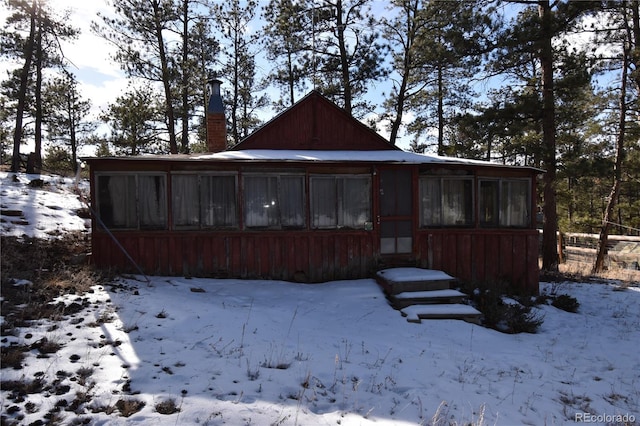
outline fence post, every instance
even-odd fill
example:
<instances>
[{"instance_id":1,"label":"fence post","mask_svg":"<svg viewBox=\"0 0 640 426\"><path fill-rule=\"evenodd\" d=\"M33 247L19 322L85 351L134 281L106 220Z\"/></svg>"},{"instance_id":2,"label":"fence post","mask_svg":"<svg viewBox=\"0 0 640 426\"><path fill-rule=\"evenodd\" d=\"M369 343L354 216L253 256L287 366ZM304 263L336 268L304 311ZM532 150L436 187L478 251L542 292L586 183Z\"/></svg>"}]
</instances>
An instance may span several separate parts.
<instances>
[{"instance_id":1,"label":"fence post","mask_svg":"<svg viewBox=\"0 0 640 426\"><path fill-rule=\"evenodd\" d=\"M557 234L558 255L558 262L561 263L565 263L565 261L563 251L563 237L562 232L558 231Z\"/></svg>"}]
</instances>

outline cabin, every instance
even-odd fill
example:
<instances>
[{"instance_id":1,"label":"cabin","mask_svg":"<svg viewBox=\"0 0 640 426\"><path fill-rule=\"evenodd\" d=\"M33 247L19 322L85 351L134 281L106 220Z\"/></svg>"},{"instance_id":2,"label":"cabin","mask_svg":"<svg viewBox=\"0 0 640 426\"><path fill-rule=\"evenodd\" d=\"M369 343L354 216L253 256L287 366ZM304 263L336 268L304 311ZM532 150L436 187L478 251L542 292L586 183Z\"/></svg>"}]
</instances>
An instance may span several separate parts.
<instances>
[{"instance_id":1,"label":"cabin","mask_svg":"<svg viewBox=\"0 0 640 426\"><path fill-rule=\"evenodd\" d=\"M406 152L393 145L314 90L230 149L226 149L226 124L219 81L212 80L207 114L208 154L89 158L93 217L92 230L92 260L98 267L146 274L273 279L310 283L370 277L378 270L398 265L441 270L464 282L505 283L521 291L537 292L539 275L535 201L537 169Z\"/></svg>"}]
</instances>

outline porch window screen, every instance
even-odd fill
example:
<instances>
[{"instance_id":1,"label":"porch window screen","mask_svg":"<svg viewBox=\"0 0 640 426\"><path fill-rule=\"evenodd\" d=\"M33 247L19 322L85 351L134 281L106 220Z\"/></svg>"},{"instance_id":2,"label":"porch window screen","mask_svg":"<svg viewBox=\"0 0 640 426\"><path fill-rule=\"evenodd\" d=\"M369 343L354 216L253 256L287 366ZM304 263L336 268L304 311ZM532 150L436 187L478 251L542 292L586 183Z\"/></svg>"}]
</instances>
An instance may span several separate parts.
<instances>
[{"instance_id":1,"label":"porch window screen","mask_svg":"<svg viewBox=\"0 0 640 426\"><path fill-rule=\"evenodd\" d=\"M449 226L469 226L473 224L473 210L472 179L458 179L427 177L420 178L420 186L421 226L426 227Z\"/></svg>"},{"instance_id":2,"label":"porch window screen","mask_svg":"<svg viewBox=\"0 0 640 426\"><path fill-rule=\"evenodd\" d=\"M284 175L246 175L243 180L244 188L244 210L245 226L249 228L296 228L303 227L305 223L304 204L304 176Z\"/></svg>"},{"instance_id":3,"label":"porch window screen","mask_svg":"<svg viewBox=\"0 0 640 426\"><path fill-rule=\"evenodd\" d=\"M172 202L173 220L175 228L229 228L237 226L236 187L236 177L232 175L208 175L186 174L177 174L172 176Z\"/></svg>"},{"instance_id":4,"label":"porch window screen","mask_svg":"<svg viewBox=\"0 0 640 426\"><path fill-rule=\"evenodd\" d=\"M497 227L499 222L499 181L482 180L479 184L479 218L480 226L487 227Z\"/></svg>"},{"instance_id":5,"label":"porch window screen","mask_svg":"<svg viewBox=\"0 0 640 426\"><path fill-rule=\"evenodd\" d=\"M281 223L283 227L303 227L305 223L304 194L305 194L304 185L304 178L301 176L280 176L280 205Z\"/></svg>"},{"instance_id":6,"label":"porch window screen","mask_svg":"<svg viewBox=\"0 0 640 426\"><path fill-rule=\"evenodd\" d=\"M346 228L357 229L363 229L366 222L371 221L371 180L369 176L312 176L310 180L311 194L311 215L312 227L318 229Z\"/></svg>"},{"instance_id":7,"label":"porch window screen","mask_svg":"<svg viewBox=\"0 0 640 426\"><path fill-rule=\"evenodd\" d=\"M98 195L97 199L99 216L103 224L110 229L118 229L137 228L136 175L101 175L97 177Z\"/></svg>"},{"instance_id":8,"label":"porch window screen","mask_svg":"<svg viewBox=\"0 0 640 426\"><path fill-rule=\"evenodd\" d=\"M171 183L172 185L172 215L175 228L198 227L200 223L199 212L199 192L198 175L172 175Z\"/></svg>"},{"instance_id":9,"label":"porch window screen","mask_svg":"<svg viewBox=\"0 0 640 426\"><path fill-rule=\"evenodd\" d=\"M500 225L507 227L524 227L528 226L530 218L529 186L529 182L524 180L509 180L501 182L501 195L500 218Z\"/></svg>"},{"instance_id":10,"label":"porch window screen","mask_svg":"<svg viewBox=\"0 0 640 426\"><path fill-rule=\"evenodd\" d=\"M98 210L101 220L108 228L117 229L166 229L167 224L166 179L165 175L141 174L116 174L112 175L97 175L98 197Z\"/></svg>"},{"instance_id":11,"label":"porch window screen","mask_svg":"<svg viewBox=\"0 0 640 426\"><path fill-rule=\"evenodd\" d=\"M523 179L507 179L499 180L480 180L479 192L480 225L484 227L527 227L530 222L531 215L529 186L530 184L529 180Z\"/></svg>"},{"instance_id":12,"label":"porch window screen","mask_svg":"<svg viewBox=\"0 0 640 426\"><path fill-rule=\"evenodd\" d=\"M151 175L138 175L138 189L139 211L139 225L141 229L162 229L166 228L167 218L166 211L167 207L166 196L166 181L165 176Z\"/></svg>"},{"instance_id":13,"label":"porch window screen","mask_svg":"<svg viewBox=\"0 0 640 426\"><path fill-rule=\"evenodd\" d=\"M232 175L220 176L208 176L200 176L200 210L202 227L225 228L237 227L236 177Z\"/></svg>"}]
</instances>

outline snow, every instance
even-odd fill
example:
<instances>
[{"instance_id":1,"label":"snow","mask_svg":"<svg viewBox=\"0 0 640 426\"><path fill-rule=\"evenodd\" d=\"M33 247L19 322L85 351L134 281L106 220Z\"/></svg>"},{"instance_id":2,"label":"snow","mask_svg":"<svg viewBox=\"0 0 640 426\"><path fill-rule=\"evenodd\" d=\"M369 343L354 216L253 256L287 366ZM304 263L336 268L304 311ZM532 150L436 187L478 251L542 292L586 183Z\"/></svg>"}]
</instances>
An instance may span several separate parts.
<instances>
[{"instance_id":1,"label":"snow","mask_svg":"<svg viewBox=\"0 0 640 426\"><path fill-rule=\"evenodd\" d=\"M435 281L442 280L444 281L456 279L442 271L434 270L428 270L410 267L402 267L400 268L394 268L378 271L378 275L389 281L394 282L428 281Z\"/></svg>"},{"instance_id":2,"label":"snow","mask_svg":"<svg viewBox=\"0 0 640 426\"><path fill-rule=\"evenodd\" d=\"M416 321L420 319L420 315L474 315L478 314L478 311L470 305L462 304L431 304L429 305L413 305L402 309L401 312L407 316L407 320L412 321Z\"/></svg>"},{"instance_id":3,"label":"snow","mask_svg":"<svg viewBox=\"0 0 640 426\"><path fill-rule=\"evenodd\" d=\"M419 291L409 292L403 292L392 296L397 299L405 299L428 298L444 298L461 297L466 296L465 294L453 289L448 289L444 290Z\"/></svg>"},{"instance_id":4,"label":"snow","mask_svg":"<svg viewBox=\"0 0 640 426\"><path fill-rule=\"evenodd\" d=\"M87 206L79 195L73 194L77 186L82 191L88 191L88 182L84 181L77 185L74 178L55 177L44 175L14 174L0 171L0 207L2 211L2 218L0 225L2 235L19 237L24 234L36 238L49 238L60 235L64 231L86 231L91 227L90 220L79 217L77 211ZM40 179L44 182L43 188L29 187L28 183ZM14 212L15 216L4 214L8 211Z\"/></svg>"},{"instance_id":5,"label":"snow","mask_svg":"<svg viewBox=\"0 0 640 426\"><path fill-rule=\"evenodd\" d=\"M569 313L544 304L534 308L545 316L539 333L510 335L465 322L452 320L423 320L421 324L412 324L390 307L375 280L367 279L306 285L277 281L160 277L122 276L85 294L61 296L56 302L83 306L79 312L63 316L59 321L41 320L13 335L2 336L2 345L31 344L43 338L63 344L60 350L42 359L32 349L20 370L2 368L2 381L39 377L70 387L26 395L35 412L22 411L24 425L43 419L44 414L65 400L68 405L85 393L92 396L79 416L62 408L63 424L88 419L95 425L145 424L168 425L274 424L291 425L412 425L416 424L533 425L570 425L586 419L594 424L614 424L625 416L637 423L640 418L640 366L637 347L640 340L640 288L632 286L624 288L614 281L599 283L540 283L542 293L559 292L576 297L581 304L578 313ZM11 227L12 235L49 235L50 227L71 225L72 230L84 228L75 222L78 200L67 183L55 188L58 219L50 220L44 189L24 189L25 175L19 176L22 185L7 184L7 175L2 177L3 207L18 203L28 214L29 225ZM144 401L143 409L126 418L104 409L122 399ZM167 415L158 413L156 407L171 400L181 411ZM14 404L3 389L1 400L3 414ZM82 371L91 373L87 380L79 380Z\"/></svg>"},{"instance_id":6,"label":"snow","mask_svg":"<svg viewBox=\"0 0 640 426\"><path fill-rule=\"evenodd\" d=\"M484 161L417 153L399 150L296 150L254 149L252 150L232 150L215 153L194 156L193 159L212 160L249 160L272 161L337 162L351 161L370 162L387 162L420 164L435 163L474 164L501 167L515 167Z\"/></svg>"}]
</instances>

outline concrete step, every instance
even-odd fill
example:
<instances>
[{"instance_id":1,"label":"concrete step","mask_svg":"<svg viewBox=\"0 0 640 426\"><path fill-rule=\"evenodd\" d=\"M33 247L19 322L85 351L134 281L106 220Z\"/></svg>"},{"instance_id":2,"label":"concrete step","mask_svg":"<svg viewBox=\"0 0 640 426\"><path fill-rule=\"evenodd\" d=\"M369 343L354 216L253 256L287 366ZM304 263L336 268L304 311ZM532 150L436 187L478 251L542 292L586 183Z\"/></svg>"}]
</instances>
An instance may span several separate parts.
<instances>
[{"instance_id":1,"label":"concrete step","mask_svg":"<svg viewBox=\"0 0 640 426\"><path fill-rule=\"evenodd\" d=\"M479 324L483 314L470 305L460 304L433 304L431 305L412 305L401 309L401 314L406 317L408 322L420 323L422 319L452 319L463 320L474 323Z\"/></svg>"},{"instance_id":2,"label":"concrete step","mask_svg":"<svg viewBox=\"0 0 640 426\"><path fill-rule=\"evenodd\" d=\"M441 271L416 268L412 267L402 267L381 270L376 275L376 279L386 294L390 304L411 322L420 323L422 319L459 319L479 324L483 314L471 306L464 303L467 299L467 295L451 288L456 282L455 278Z\"/></svg>"},{"instance_id":3,"label":"concrete step","mask_svg":"<svg viewBox=\"0 0 640 426\"><path fill-rule=\"evenodd\" d=\"M401 268L393 268L381 270L376 273L376 279L387 294L392 295L408 292L430 291L450 289L456 282L455 278L441 271L424 269L411 267L403 267Z\"/></svg>"},{"instance_id":4,"label":"concrete step","mask_svg":"<svg viewBox=\"0 0 640 426\"><path fill-rule=\"evenodd\" d=\"M391 304L397 309L401 309L407 306L423 304L423 305L436 304L454 304L463 302L467 299L467 295L456 290L452 289L440 289L442 290L404 292L402 293L389 295L388 298Z\"/></svg>"}]
</instances>

